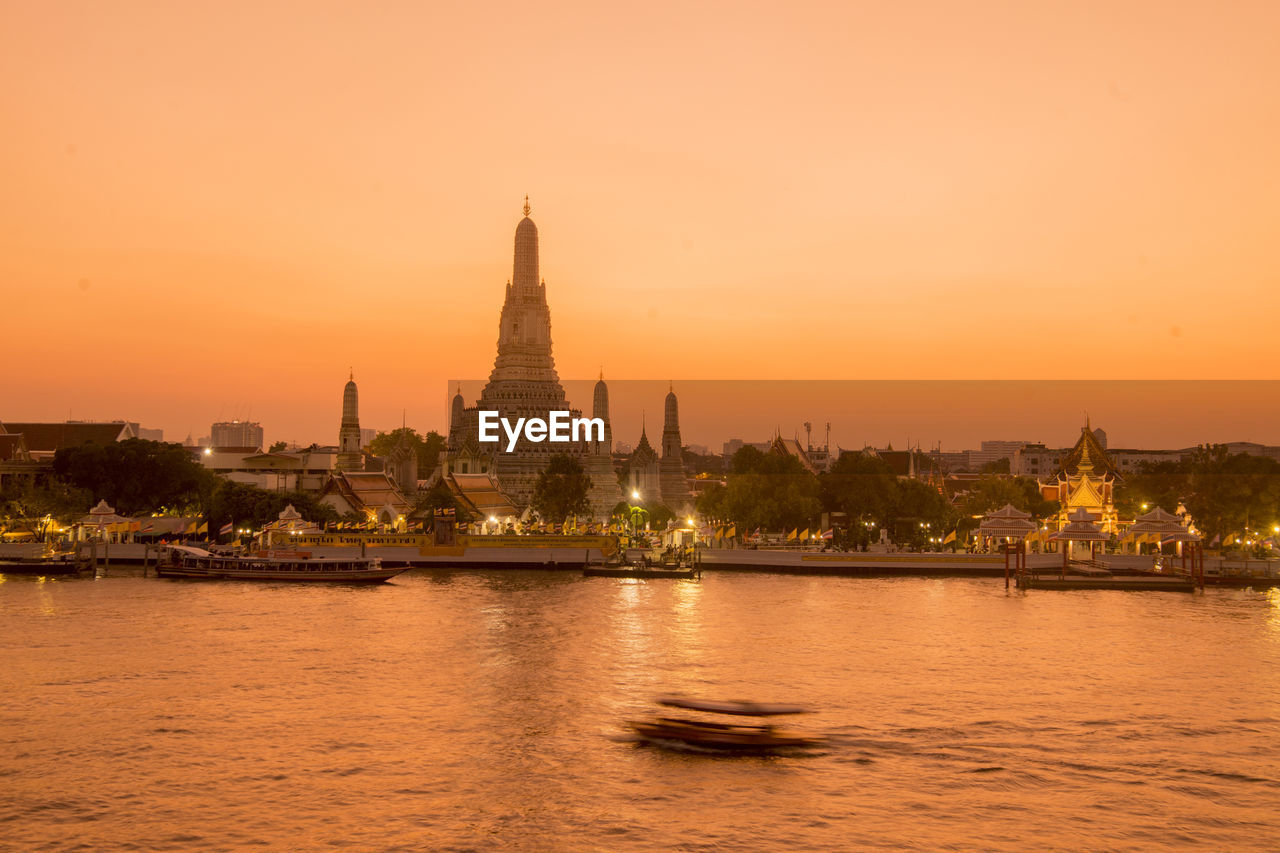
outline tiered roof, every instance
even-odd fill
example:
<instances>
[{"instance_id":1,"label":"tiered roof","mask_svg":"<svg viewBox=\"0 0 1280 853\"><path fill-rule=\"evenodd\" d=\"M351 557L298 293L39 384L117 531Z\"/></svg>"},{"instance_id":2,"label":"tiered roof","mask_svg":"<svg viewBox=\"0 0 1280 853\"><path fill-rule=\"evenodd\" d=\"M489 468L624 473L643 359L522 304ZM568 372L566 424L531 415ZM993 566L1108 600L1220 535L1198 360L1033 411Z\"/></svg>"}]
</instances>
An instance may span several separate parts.
<instances>
[{"instance_id":1,"label":"tiered roof","mask_svg":"<svg viewBox=\"0 0 1280 853\"><path fill-rule=\"evenodd\" d=\"M337 495L357 511L379 511L385 507L393 508L398 514L406 514L411 508L403 494L386 472L372 472L338 471L333 474L321 494L322 498L328 495Z\"/></svg>"},{"instance_id":2,"label":"tiered roof","mask_svg":"<svg viewBox=\"0 0 1280 853\"><path fill-rule=\"evenodd\" d=\"M1158 506L1149 512L1138 517L1126 533L1127 537L1159 537L1161 542L1187 541L1191 542L1200 541L1201 537L1188 529L1179 518Z\"/></svg>"},{"instance_id":3,"label":"tiered roof","mask_svg":"<svg viewBox=\"0 0 1280 853\"><path fill-rule=\"evenodd\" d=\"M771 446L771 452L784 456L792 456L799 460L802 466L810 473L817 474L817 469L806 451L801 445L797 439L784 439L780 434L776 434Z\"/></svg>"},{"instance_id":4,"label":"tiered roof","mask_svg":"<svg viewBox=\"0 0 1280 853\"><path fill-rule=\"evenodd\" d=\"M486 519L491 517L500 518L519 515L518 511L502 490L492 474L487 472L472 474L449 473L446 482L454 496L462 502L469 510Z\"/></svg>"},{"instance_id":5,"label":"tiered roof","mask_svg":"<svg viewBox=\"0 0 1280 853\"><path fill-rule=\"evenodd\" d=\"M1123 479L1087 422L1082 428L1080 437L1070 452L1064 458L1058 472L1058 478L1062 479L1083 474L1089 474L1096 477L1110 477L1117 480Z\"/></svg>"},{"instance_id":6,"label":"tiered roof","mask_svg":"<svg viewBox=\"0 0 1280 853\"><path fill-rule=\"evenodd\" d=\"M1092 520L1092 515L1083 508L1079 508L1069 516L1069 523L1060 530L1051 534L1049 538L1062 541L1110 541L1110 534L1103 532Z\"/></svg>"},{"instance_id":7,"label":"tiered roof","mask_svg":"<svg viewBox=\"0 0 1280 853\"><path fill-rule=\"evenodd\" d=\"M1017 509L1010 504L1006 504L1002 509L987 512L977 531L981 537L1022 539L1037 530L1037 524L1031 520L1031 514Z\"/></svg>"}]
</instances>

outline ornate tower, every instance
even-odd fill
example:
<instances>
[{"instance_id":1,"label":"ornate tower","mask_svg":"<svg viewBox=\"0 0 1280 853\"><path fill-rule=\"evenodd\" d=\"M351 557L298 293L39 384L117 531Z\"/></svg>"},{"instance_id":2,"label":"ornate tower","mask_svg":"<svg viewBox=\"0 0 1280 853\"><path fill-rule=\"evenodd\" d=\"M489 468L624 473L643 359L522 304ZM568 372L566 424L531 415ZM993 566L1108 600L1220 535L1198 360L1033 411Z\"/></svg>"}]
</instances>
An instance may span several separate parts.
<instances>
[{"instance_id":1,"label":"ornate tower","mask_svg":"<svg viewBox=\"0 0 1280 853\"><path fill-rule=\"evenodd\" d=\"M602 447L600 442L592 442L592 451L597 452L601 450L607 455L612 452L612 433L609 412L608 389L603 377L603 371L601 371L600 377L594 388L592 417L601 419L604 423L604 441Z\"/></svg>"},{"instance_id":2,"label":"ornate tower","mask_svg":"<svg viewBox=\"0 0 1280 853\"><path fill-rule=\"evenodd\" d=\"M402 419L402 427L396 442L388 455L388 467L400 490L411 502L416 497L418 478L418 455L410 440L406 422Z\"/></svg>"},{"instance_id":3,"label":"ornate tower","mask_svg":"<svg viewBox=\"0 0 1280 853\"><path fill-rule=\"evenodd\" d=\"M683 514L691 510L693 504L692 497L683 463L682 443L679 428L678 402L672 386L665 400L664 425L661 445L662 455L660 463L660 483L662 502L677 513Z\"/></svg>"},{"instance_id":4,"label":"ornate tower","mask_svg":"<svg viewBox=\"0 0 1280 853\"><path fill-rule=\"evenodd\" d=\"M608 389L602 374L594 387L592 417L601 419L604 424L604 441L588 441L585 469L591 480L591 489L588 496L594 517L608 519L614 507L623 499L612 459L612 432L609 414Z\"/></svg>"},{"instance_id":5,"label":"ornate tower","mask_svg":"<svg viewBox=\"0 0 1280 853\"><path fill-rule=\"evenodd\" d=\"M642 434L630 458L630 490L639 493L639 502L652 504L662 501L659 460L647 437L646 427L642 417ZM629 495L628 499L635 499Z\"/></svg>"},{"instance_id":6,"label":"ornate tower","mask_svg":"<svg viewBox=\"0 0 1280 853\"><path fill-rule=\"evenodd\" d=\"M526 196L524 214L515 231L512 279L507 283L500 316L497 355L494 366L476 407L463 407L459 416L456 397L451 413L450 440L446 462L451 471L463 472L464 466L494 473L502 490L519 507L529 504L538 476L554 454L574 455L585 463L589 449L584 441L573 444L526 441L522 436L511 453L495 444L478 445L478 410L493 410L513 423L519 418L548 418L551 410L568 410L571 417L580 417L582 412L570 408L555 368L552 352L550 312L546 297L546 286L539 276L539 239ZM473 451L479 455L468 458Z\"/></svg>"},{"instance_id":7,"label":"ornate tower","mask_svg":"<svg viewBox=\"0 0 1280 853\"><path fill-rule=\"evenodd\" d=\"M344 389L342 417L340 427L338 444L339 450L336 466L339 470L359 470L363 468L363 457L360 445L360 429L358 413L358 391L352 372Z\"/></svg>"},{"instance_id":8,"label":"ornate tower","mask_svg":"<svg viewBox=\"0 0 1280 853\"><path fill-rule=\"evenodd\" d=\"M562 404L565 398L555 369L552 354L550 313L546 298L546 283L539 279L539 243L537 227L529 217L530 209L526 196L524 217L515 228L513 278L508 282L500 318L497 359L482 398L492 401L517 399L522 392L535 389L527 383L538 383L538 396L550 403Z\"/></svg>"}]
</instances>

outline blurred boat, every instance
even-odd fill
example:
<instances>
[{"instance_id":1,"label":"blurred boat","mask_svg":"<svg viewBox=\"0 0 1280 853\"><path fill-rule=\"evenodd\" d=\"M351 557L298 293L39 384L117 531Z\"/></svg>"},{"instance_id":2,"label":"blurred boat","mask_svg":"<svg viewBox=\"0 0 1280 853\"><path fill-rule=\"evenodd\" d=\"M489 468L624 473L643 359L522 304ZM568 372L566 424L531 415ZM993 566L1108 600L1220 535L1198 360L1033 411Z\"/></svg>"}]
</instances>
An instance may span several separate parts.
<instances>
[{"instance_id":1,"label":"blurred boat","mask_svg":"<svg viewBox=\"0 0 1280 853\"><path fill-rule=\"evenodd\" d=\"M817 746L824 742L822 738L779 730L772 723L764 722L749 724L711 719L659 716L648 720L631 721L627 724L642 741L661 746L691 747L726 752L771 752L785 749ZM715 715L761 719L776 716L808 713L807 709L799 706L738 701L708 701L675 696L662 696L657 701L659 705Z\"/></svg>"}]
</instances>

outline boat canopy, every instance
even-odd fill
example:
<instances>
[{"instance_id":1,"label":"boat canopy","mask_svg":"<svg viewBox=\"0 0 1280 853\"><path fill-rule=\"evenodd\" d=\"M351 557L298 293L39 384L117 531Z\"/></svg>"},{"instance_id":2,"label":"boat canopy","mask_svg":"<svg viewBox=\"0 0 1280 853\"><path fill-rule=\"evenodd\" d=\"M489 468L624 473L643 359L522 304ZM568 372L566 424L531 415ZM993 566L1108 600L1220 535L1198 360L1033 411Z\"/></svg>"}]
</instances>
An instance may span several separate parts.
<instances>
[{"instance_id":1,"label":"boat canopy","mask_svg":"<svg viewBox=\"0 0 1280 853\"><path fill-rule=\"evenodd\" d=\"M658 703L665 706L740 716L769 716L808 713L809 709L799 706L792 705L757 703L748 701L711 701L694 699L671 695L665 695L658 698Z\"/></svg>"}]
</instances>

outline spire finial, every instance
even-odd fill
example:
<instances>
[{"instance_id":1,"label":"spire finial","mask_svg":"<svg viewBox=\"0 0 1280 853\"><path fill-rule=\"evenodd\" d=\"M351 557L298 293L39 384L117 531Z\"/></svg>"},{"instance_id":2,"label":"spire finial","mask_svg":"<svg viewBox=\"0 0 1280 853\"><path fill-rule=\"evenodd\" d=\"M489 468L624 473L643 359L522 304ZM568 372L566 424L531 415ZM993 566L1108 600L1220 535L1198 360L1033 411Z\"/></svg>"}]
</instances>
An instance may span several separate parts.
<instances>
[{"instance_id":1,"label":"spire finial","mask_svg":"<svg viewBox=\"0 0 1280 853\"><path fill-rule=\"evenodd\" d=\"M531 208L529 204L529 197L526 193L525 202L523 208L523 212L526 217L528 217L531 211Z\"/></svg>"},{"instance_id":2,"label":"spire finial","mask_svg":"<svg viewBox=\"0 0 1280 853\"><path fill-rule=\"evenodd\" d=\"M353 366L349 366L349 381L353 381L354 379Z\"/></svg>"},{"instance_id":3,"label":"spire finial","mask_svg":"<svg viewBox=\"0 0 1280 853\"><path fill-rule=\"evenodd\" d=\"M603 368L601 364L599 374L599 380L603 382Z\"/></svg>"}]
</instances>

